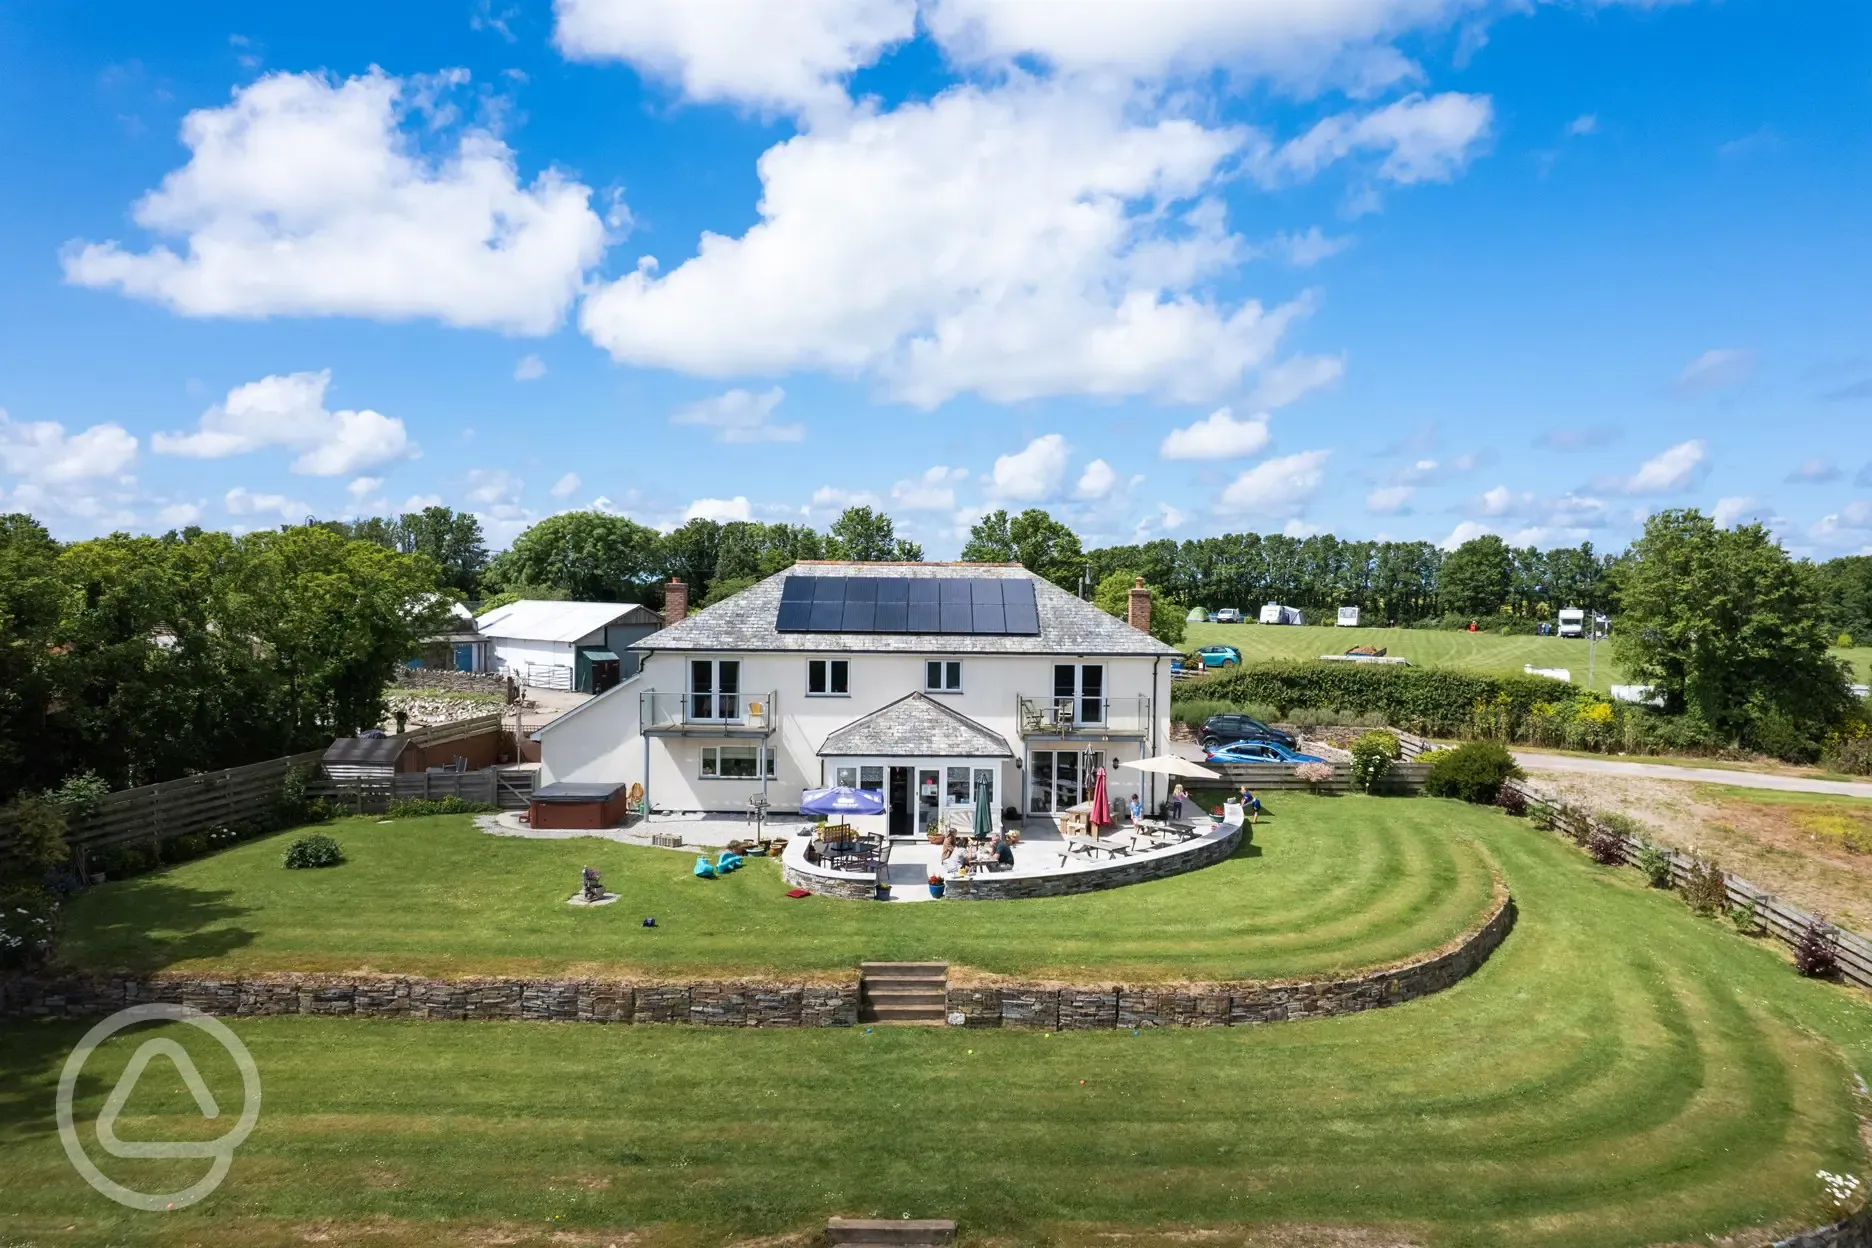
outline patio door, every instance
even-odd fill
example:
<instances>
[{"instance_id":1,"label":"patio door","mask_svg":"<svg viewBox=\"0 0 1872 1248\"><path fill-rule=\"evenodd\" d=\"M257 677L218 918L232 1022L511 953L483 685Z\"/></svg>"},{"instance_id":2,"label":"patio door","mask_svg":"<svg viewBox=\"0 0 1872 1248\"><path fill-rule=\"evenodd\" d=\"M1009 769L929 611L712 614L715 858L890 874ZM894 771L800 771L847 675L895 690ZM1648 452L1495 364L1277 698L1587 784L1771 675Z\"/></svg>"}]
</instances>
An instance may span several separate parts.
<instances>
[{"instance_id":1,"label":"patio door","mask_svg":"<svg viewBox=\"0 0 1872 1248\"><path fill-rule=\"evenodd\" d=\"M892 837L907 837L913 834L914 820L914 808L912 804L912 775L914 768L907 766L890 766L889 771L888 804L888 834Z\"/></svg>"},{"instance_id":2,"label":"patio door","mask_svg":"<svg viewBox=\"0 0 1872 1248\"><path fill-rule=\"evenodd\" d=\"M1104 765L1105 754L1102 750L1063 749L1059 750L1036 750L1030 754L1028 770L1029 815L1051 815L1063 812L1091 797L1093 779L1098 768Z\"/></svg>"}]
</instances>

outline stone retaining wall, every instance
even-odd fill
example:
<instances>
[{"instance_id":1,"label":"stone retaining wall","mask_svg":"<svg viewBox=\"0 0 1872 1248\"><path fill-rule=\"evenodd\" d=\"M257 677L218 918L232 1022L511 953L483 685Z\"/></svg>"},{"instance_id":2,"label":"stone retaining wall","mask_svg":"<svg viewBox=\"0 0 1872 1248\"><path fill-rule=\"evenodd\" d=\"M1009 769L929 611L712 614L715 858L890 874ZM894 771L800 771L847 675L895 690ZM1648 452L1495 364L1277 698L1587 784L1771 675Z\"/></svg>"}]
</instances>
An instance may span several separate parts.
<instances>
[{"instance_id":1,"label":"stone retaining wall","mask_svg":"<svg viewBox=\"0 0 1872 1248\"><path fill-rule=\"evenodd\" d=\"M1838 1222L1801 1233L1775 1242L1772 1248L1872 1248L1872 1204L1862 1208Z\"/></svg>"},{"instance_id":2,"label":"stone retaining wall","mask_svg":"<svg viewBox=\"0 0 1872 1248\"><path fill-rule=\"evenodd\" d=\"M0 1017L91 1017L145 1002L180 1003L213 1015L248 1017L298 1014L443 1020L510 1020L757 1027L853 1026L858 1018L858 984L805 985L752 981L710 981L682 984L639 984L601 980L498 980L447 981L393 977L283 976L257 980L107 977L42 978L23 976L0 981ZM949 988L946 1009L969 1026L1069 1030L1250 1024L1345 1014L1409 1001L1452 986L1480 966L1513 928L1513 899L1503 896L1486 921L1452 948L1403 966L1338 980L1166 986L993 985Z\"/></svg>"},{"instance_id":3,"label":"stone retaining wall","mask_svg":"<svg viewBox=\"0 0 1872 1248\"><path fill-rule=\"evenodd\" d=\"M836 872L824 867L793 860L791 855L783 855L781 866L784 881L791 887L804 889L815 894L853 900L874 900L876 895L876 881L874 872Z\"/></svg>"},{"instance_id":4,"label":"stone retaining wall","mask_svg":"<svg viewBox=\"0 0 1872 1248\"><path fill-rule=\"evenodd\" d=\"M1035 875L979 873L946 881L945 896L958 900L1006 900L1067 895L1116 888L1198 870L1228 858L1239 846L1248 824L1225 835L1197 840L1171 850L1087 865L1075 863L1059 871ZM1019 847L1029 853L1060 852L1045 841Z\"/></svg>"},{"instance_id":5,"label":"stone retaining wall","mask_svg":"<svg viewBox=\"0 0 1872 1248\"><path fill-rule=\"evenodd\" d=\"M507 686L506 677L492 673L477 673L440 669L416 668L399 668L395 677L395 686L405 690L440 689L454 691L504 693Z\"/></svg>"},{"instance_id":6,"label":"stone retaining wall","mask_svg":"<svg viewBox=\"0 0 1872 1248\"><path fill-rule=\"evenodd\" d=\"M950 988L946 999L949 1014L962 1016L967 1026L1068 1030L1249 1024L1338 1015L1393 1005L1449 988L1478 968L1513 928L1515 913L1513 899L1503 896L1485 922L1450 949L1406 965L1343 979L1292 982L1111 987L998 985Z\"/></svg>"}]
</instances>

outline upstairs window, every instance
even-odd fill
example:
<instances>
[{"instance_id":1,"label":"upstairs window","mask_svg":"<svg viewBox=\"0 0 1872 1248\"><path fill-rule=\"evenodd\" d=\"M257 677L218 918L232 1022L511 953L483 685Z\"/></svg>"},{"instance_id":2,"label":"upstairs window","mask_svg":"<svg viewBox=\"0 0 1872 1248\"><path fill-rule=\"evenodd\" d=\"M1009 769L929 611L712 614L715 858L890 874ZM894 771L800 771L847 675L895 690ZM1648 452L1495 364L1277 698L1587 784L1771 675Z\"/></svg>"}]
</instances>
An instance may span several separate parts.
<instances>
[{"instance_id":1,"label":"upstairs window","mask_svg":"<svg viewBox=\"0 0 1872 1248\"><path fill-rule=\"evenodd\" d=\"M926 692L957 693L962 692L962 663L958 660L931 660L926 663Z\"/></svg>"},{"instance_id":2,"label":"upstairs window","mask_svg":"<svg viewBox=\"0 0 1872 1248\"><path fill-rule=\"evenodd\" d=\"M1055 711L1062 721L1084 724L1100 724L1106 722L1103 673L1103 665L1089 664L1059 664L1054 667L1054 689Z\"/></svg>"},{"instance_id":3,"label":"upstairs window","mask_svg":"<svg viewBox=\"0 0 1872 1248\"><path fill-rule=\"evenodd\" d=\"M739 687L739 662L735 660L691 660L688 719L735 721L741 718L741 703Z\"/></svg>"},{"instance_id":4,"label":"upstairs window","mask_svg":"<svg viewBox=\"0 0 1872 1248\"><path fill-rule=\"evenodd\" d=\"M831 660L815 659L808 662L808 694L814 696L849 696L848 660Z\"/></svg>"}]
</instances>

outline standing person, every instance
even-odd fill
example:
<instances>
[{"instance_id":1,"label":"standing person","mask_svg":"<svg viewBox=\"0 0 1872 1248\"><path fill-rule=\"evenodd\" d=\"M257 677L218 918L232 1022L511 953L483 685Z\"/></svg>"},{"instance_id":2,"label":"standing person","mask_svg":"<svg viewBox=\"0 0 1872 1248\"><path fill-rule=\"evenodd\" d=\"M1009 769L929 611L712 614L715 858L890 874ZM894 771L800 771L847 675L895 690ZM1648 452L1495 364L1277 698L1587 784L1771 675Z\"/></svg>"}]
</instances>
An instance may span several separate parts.
<instances>
[{"instance_id":1,"label":"standing person","mask_svg":"<svg viewBox=\"0 0 1872 1248\"><path fill-rule=\"evenodd\" d=\"M1261 812L1261 805L1256 797L1252 793L1248 785L1242 784L1239 788L1238 801L1249 816L1251 825L1258 825L1258 819Z\"/></svg>"},{"instance_id":2,"label":"standing person","mask_svg":"<svg viewBox=\"0 0 1872 1248\"><path fill-rule=\"evenodd\" d=\"M1184 816L1184 809L1187 798L1187 794L1183 785L1179 783L1174 786L1169 800L1170 816L1173 820L1181 820Z\"/></svg>"}]
</instances>

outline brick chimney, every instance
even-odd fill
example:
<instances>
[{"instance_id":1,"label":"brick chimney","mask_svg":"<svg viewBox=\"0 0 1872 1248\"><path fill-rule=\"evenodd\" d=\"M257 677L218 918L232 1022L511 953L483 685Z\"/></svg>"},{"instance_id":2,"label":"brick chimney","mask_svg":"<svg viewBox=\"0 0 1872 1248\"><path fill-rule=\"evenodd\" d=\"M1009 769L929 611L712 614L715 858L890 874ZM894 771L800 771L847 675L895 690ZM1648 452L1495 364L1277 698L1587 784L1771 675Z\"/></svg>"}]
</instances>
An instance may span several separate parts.
<instances>
[{"instance_id":1,"label":"brick chimney","mask_svg":"<svg viewBox=\"0 0 1872 1248\"><path fill-rule=\"evenodd\" d=\"M1148 634L1150 629L1152 602L1151 592L1144 584L1141 577L1137 577L1135 585L1128 591L1127 621L1133 628Z\"/></svg>"},{"instance_id":2,"label":"brick chimney","mask_svg":"<svg viewBox=\"0 0 1872 1248\"><path fill-rule=\"evenodd\" d=\"M665 586L665 601L663 609L663 626L667 628L685 619L688 614L688 586L682 580L673 578Z\"/></svg>"}]
</instances>

